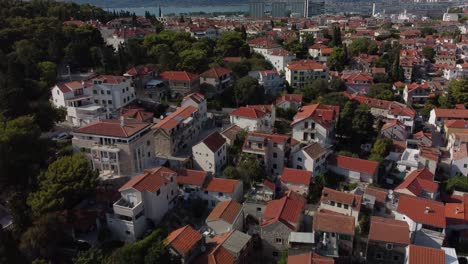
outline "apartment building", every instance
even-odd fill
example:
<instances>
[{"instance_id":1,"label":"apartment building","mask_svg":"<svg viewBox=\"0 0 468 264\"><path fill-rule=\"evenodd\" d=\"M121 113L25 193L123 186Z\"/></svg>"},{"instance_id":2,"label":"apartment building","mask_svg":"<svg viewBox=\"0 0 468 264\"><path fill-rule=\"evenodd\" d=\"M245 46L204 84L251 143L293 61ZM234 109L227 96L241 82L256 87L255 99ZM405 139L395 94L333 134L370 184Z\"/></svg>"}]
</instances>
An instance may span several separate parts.
<instances>
[{"instance_id":1,"label":"apartment building","mask_svg":"<svg viewBox=\"0 0 468 264\"><path fill-rule=\"evenodd\" d=\"M186 97L185 98L181 106L174 112L170 114L153 126L154 132L154 138L156 146L155 153L160 156L172 156L177 154L181 150L188 147L198 136L207 117L206 108L206 101L204 97L198 94Z\"/></svg>"},{"instance_id":2,"label":"apartment building","mask_svg":"<svg viewBox=\"0 0 468 264\"><path fill-rule=\"evenodd\" d=\"M281 174L285 165L287 165L292 153L296 152L299 145L297 141L286 135L276 134L270 134L255 132L249 132L246 137L243 145L242 152L252 154L257 158L264 169L265 173L269 176L276 176Z\"/></svg>"},{"instance_id":3,"label":"apartment building","mask_svg":"<svg viewBox=\"0 0 468 264\"><path fill-rule=\"evenodd\" d=\"M94 103L112 111L117 110L129 104L135 100L136 96L135 91L130 78L126 78L122 76L100 75L90 80L93 87L92 88L93 95L92 96Z\"/></svg>"},{"instance_id":4,"label":"apartment building","mask_svg":"<svg viewBox=\"0 0 468 264\"><path fill-rule=\"evenodd\" d=\"M210 172L215 175L222 175L222 170L227 163L227 143L225 138L218 132L214 132L201 141L197 144L192 147L192 153L194 161L196 167L205 171Z\"/></svg>"},{"instance_id":5,"label":"apartment building","mask_svg":"<svg viewBox=\"0 0 468 264\"><path fill-rule=\"evenodd\" d=\"M327 158L332 152L330 149L324 148L320 143L314 142L310 144L303 147L298 151L293 154L292 163L292 167L297 169L311 171L315 175L322 173L326 171L326 164Z\"/></svg>"},{"instance_id":6,"label":"apartment building","mask_svg":"<svg viewBox=\"0 0 468 264\"><path fill-rule=\"evenodd\" d=\"M325 187L322 191L322 195L320 200L320 204L319 211L326 211L354 217L355 221L355 226L359 225L358 224L360 209L361 208L362 196L350 193L343 192L339 191L329 188Z\"/></svg>"},{"instance_id":7,"label":"apartment building","mask_svg":"<svg viewBox=\"0 0 468 264\"><path fill-rule=\"evenodd\" d=\"M287 80L291 87L299 89L303 88L307 85L311 84L313 81L321 79L327 80L329 76L328 68L325 66L313 60L300 60L296 61L293 61L287 64L285 71L286 80Z\"/></svg>"},{"instance_id":8,"label":"apartment building","mask_svg":"<svg viewBox=\"0 0 468 264\"><path fill-rule=\"evenodd\" d=\"M60 83L54 86L51 91L53 105L58 108L66 108L66 121L76 127L79 127L90 123L101 118L103 119L107 117L106 109L99 105L94 103L93 99L92 84L88 81L84 82L72 81L74 82Z\"/></svg>"},{"instance_id":9,"label":"apartment building","mask_svg":"<svg viewBox=\"0 0 468 264\"><path fill-rule=\"evenodd\" d=\"M141 174L134 177L122 186L119 190L121 197L118 201L113 204L113 214L107 214L107 223L114 236L118 239L124 241L134 241L142 236L147 228L148 221L152 221L154 224L158 224L167 212L174 206L178 191L176 180L177 173L165 167L158 167L146 170Z\"/></svg>"},{"instance_id":10,"label":"apartment building","mask_svg":"<svg viewBox=\"0 0 468 264\"><path fill-rule=\"evenodd\" d=\"M125 120L122 116L121 120L101 120L93 122L78 129L73 132L72 146L75 152L83 152L91 162L94 169L100 172L101 177L108 178L123 176L131 176L141 172L152 165L154 157L154 142L151 130L151 124L132 120Z\"/></svg>"},{"instance_id":11,"label":"apartment building","mask_svg":"<svg viewBox=\"0 0 468 264\"><path fill-rule=\"evenodd\" d=\"M325 145L330 144L334 138L335 128L339 113L339 106L335 106L320 104L314 104L301 107L293 118L293 122L291 124L293 138L305 144L313 142L318 142Z\"/></svg>"},{"instance_id":12,"label":"apartment building","mask_svg":"<svg viewBox=\"0 0 468 264\"><path fill-rule=\"evenodd\" d=\"M174 97L187 95L187 94L195 92L199 90L200 83L200 79L198 75L184 71L166 71L161 73L159 77L163 80L168 83L171 95Z\"/></svg>"},{"instance_id":13,"label":"apartment building","mask_svg":"<svg viewBox=\"0 0 468 264\"><path fill-rule=\"evenodd\" d=\"M200 74L200 84L206 84L211 85L213 89L209 89L203 93L211 95L212 96L223 93L224 90L230 88L234 81L234 76L231 70L221 67L214 67Z\"/></svg>"},{"instance_id":14,"label":"apartment building","mask_svg":"<svg viewBox=\"0 0 468 264\"><path fill-rule=\"evenodd\" d=\"M236 109L230 113L230 123L236 125L241 128L248 131L252 131L271 132L274 126L276 115L275 107L272 105L248 105L244 107L240 107Z\"/></svg>"}]
</instances>

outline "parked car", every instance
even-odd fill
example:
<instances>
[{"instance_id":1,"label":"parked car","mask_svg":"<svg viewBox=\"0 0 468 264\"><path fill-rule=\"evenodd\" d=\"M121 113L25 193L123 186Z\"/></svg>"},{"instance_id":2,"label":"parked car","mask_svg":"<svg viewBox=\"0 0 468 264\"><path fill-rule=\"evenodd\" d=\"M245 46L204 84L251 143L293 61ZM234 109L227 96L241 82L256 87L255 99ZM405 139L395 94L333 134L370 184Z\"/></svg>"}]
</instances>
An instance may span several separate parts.
<instances>
[{"instance_id":1,"label":"parked car","mask_svg":"<svg viewBox=\"0 0 468 264\"><path fill-rule=\"evenodd\" d=\"M52 138L53 141L57 141L68 140L72 138L73 136L65 132L63 132L58 134Z\"/></svg>"}]
</instances>

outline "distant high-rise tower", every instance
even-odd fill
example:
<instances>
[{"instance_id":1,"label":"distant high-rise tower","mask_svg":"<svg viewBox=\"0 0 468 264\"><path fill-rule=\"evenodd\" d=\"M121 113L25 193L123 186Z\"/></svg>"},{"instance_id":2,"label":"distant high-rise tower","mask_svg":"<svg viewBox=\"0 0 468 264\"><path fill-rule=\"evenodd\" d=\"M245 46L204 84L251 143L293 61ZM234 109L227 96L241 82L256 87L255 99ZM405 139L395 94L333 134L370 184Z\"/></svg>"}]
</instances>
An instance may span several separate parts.
<instances>
[{"instance_id":1,"label":"distant high-rise tower","mask_svg":"<svg viewBox=\"0 0 468 264\"><path fill-rule=\"evenodd\" d=\"M372 10L372 17L375 17L375 13L376 5L377 4L373 3Z\"/></svg>"},{"instance_id":2,"label":"distant high-rise tower","mask_svg":"<svg viewBox=\"0 0 468 264\"><path fill-rule=\"evenodd\" d=\"M162 13L161 6L159 6L158 13L158 17L162 17Z\"/></svg>"},{"instance_id":3,"label":"distant high-rise tower","mask_svg":"<svg viewBox=\"0 0 468 264\"><path fill-rule=\"evenodd\" d=\"M285 17L286 15L286 2L272 2L271 7L271 16L274 17Z\"/></svg>"},{"instance_id":4,"label":"distant high-rise tower","mask_svg":"<svg viewBox=\"0 0 468 264\"><path fill-rule=\"evenodd\" d=\"M306 7L305 11L306 11L305 17L311 17L324 14L325 12L325 1L323 0L306 0L305 3L306 3Z\"/></svg>"},{"instance_id":5,"label":"distant high-rise tower","mask_svg":"<svg viewBox=\"0 0 468 264\"><path fill-rule=\"evenodd\" d=\"M291 12L292 13L296 14L300 14L302 16L306 16L306 6L307 2L303 1L294 1L294 0L290 2Z\"/></svg>"},{"instance_id":6,"label":"distant high-rise tower","mask_svg":"<svg viewBox=\"0 0 468 264\"><path fill-rule=\"evenodd\" d=\"M249 2L250 17L257 18L261 18L265 16L264 14L265 10L265 3L261 0L253 0Z\"/></svg>"}]
</instances>

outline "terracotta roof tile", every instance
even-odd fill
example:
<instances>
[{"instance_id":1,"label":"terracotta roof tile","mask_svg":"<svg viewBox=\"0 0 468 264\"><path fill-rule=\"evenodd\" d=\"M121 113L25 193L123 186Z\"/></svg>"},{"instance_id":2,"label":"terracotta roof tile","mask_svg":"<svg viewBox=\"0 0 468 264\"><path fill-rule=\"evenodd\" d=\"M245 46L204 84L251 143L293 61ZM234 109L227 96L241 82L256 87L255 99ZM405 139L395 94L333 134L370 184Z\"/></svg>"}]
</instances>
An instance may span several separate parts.
<instances>
[{"instance_id":1,"label":"terracotta roof tile","mask_svg":"<svg viewBox=\"0 0 468 264\"><path fill-rule=\"evenodd\" d=\"M191 106L184 106L186 107L181 107L176 110L176 111L165 117L165 118L154 125L153 128L158 129L160 128L165 130L169 130L175 127L181 123L181 122L189 117L194 113L198 111L197 107Z\"/></svg>"},{"instance_id":2,"label":"terracotta roof tile","mask_svg":"<svg viewBox=\"0 0 468 264\"><path fill-rule=\"evenodd\" d=\"M315 159L319 158L323 155L329 151L325 148L319 143L318 142L314 142L309 145L305 146L302 150L311 158L315 160Z\"/></svg>"},{"instance_id":3,"label":"terracotta roof tile","mask_svg":"<svg viewBox=\"0 0 468 264\"><path fill-rule=\"evenodd\" d=\"M268 202L262 217L263 221L262 226L266 226L272 223L279 221L286 225L292 230L296 230L299 226L300 217L304 208L305 204L304 198L288 190L287 194L280 199L274 200Z\"/></svg>"},{"instance_id":4,"label":"terracotta roof tile","mask_svg":"<svg viewBox=\"0 0 468 264\"><path fill-rule=\"evenodd\" d=\"M329 164L340 168L344 168L348 170L355 171L368 174L373 176L376 172L378 167L378 162L350 157L339 155L331 155L328 159Z\"/></svg>"},{"instance_id":5,"label":"terracotta roof tile","mask_svg":"<svg viewBox=\"0 0 468 264\"><path fill-rule=\"evenodd\" d=\"M322 212L318 212L314 215L313 224L313 229L316 231L334 232L334 233L350 235L354 236L355 226L355 221L354 217L337 214L333 214Z\"/></svg>"},{"instance_id":6,"label":"terracotta roof tile","mask_svg":"<svg viewBox=\"0 0 468 264\"><path fill-rule=\"evenodd\" d=\"M330 188L324 187L322 191L322 193L320 201L326 203L330 202L331 201L338 202L343 204L347 204L353 207L354 210L359 210L361 205L362 197L362 196L350 193L347 193L336 190Z\"/></svg>"},{"instance_id":7,"label":"terracotta roof tile","mask_svg":"<svg viewBox=\"0 0 468 264\"><path fill-rule=\"evenodd\" d=\"M165 71L160 74L160 77L165 80L174 81L191 81L196 79L200 77L199 76L195 74L189 72L183 71Z\"/></svg>"},{"instance_id":8,"label":"terracotta roof tile","mask_svg":"<svg viewBox=\"0 0 468 264\"><path fill-rule=\"evenodd\" d=\"M226 179L220 178L211 178L208 182L204 188L204 190L214 192L229 193L233 193L238 185L241 183L239 180Z\"/></svg>"},{"instance_id":9,"label":"terracotta roof tile","mask_svg":"<svg viewBox=\"0 0 468 264\"><path fill-rule=\"evenodd\" d=\"M313 60L296 60L298 61L293 61L287 64L287 68L290 70L325 70L328 68L327 67Z\"/></svg>"},{"instance_id":10,"label":"terracotta roof tile","mask_svg":"<svg viewBox=\"0 0 468 264\"><path fill-rule=\"evenodd\" d=\"M290 264L334 264L334 259L330 257L328 257L322 256L316 253L310 252L307 253L305 253L297 255L290 255L289 254L287 263Z\"/></svg>"},{"instance_id":11,"label":"terracotta roof tile","mask_svg":"<svg viewBox=\"0 0 468 264\"><path fill-rule=\"evenodd\" d=\"M178 175L173 171L165 167L158 167L154 168L145 170L143 174L135 176L126 183L120 188L119 187L119 192L132 188L140 192L146 191L150 192L154 192L158 190L162 185L170 182L170 177Z\"/></svg>"},{"instance_id":12,"label":"terracotta roof tile","mask_svg":"<svg viewBox=\"0 0 468 264\"><path fill-rule=\"evenodd\" d=\"M312 175L312 171L301 170L289 168L284 168L281 176L280 181L285 183L300 184L307 186L309 186L311 179Z\"/></svg>"},{"instance_id":13,"label":"terracotta roof tile","mask_svg":"<svg viewBox=\"0 0 468 264\"><path fill-rule=\"evenodd\" d=\"M196 230L194 230L191 226L187 225L174 231L170 233L166 239L165 243L174 249L181 254L186 254L195 247L194 246L204 237Z\"/></svg>"},{"instance_id":14,"label":"terracotta roof tile","mask_svg":"<svg viewBox=\"0 0 468 264\"><path fill-rule=\"evenodd\" d=\"M214 67L200 74L201 77L210 78L219 78L222 76L231 74L232 72L231 70L221 67Z\"/></svg>"},{"instance_id":15,"label":"terracotta roof tile","mask_svg":"<svg viewBox=\"0 0 468 264\"><path fill-rule=\"evenodd\" d=\"M373 216L371 219L369 234L369 240L379 241L391 243L403 244L407 245L410 244L410 234L409 227L407 223L408 222L387 218Z\"/></svg>"},{"instance_id":16,"label":"terracotta roof tile","mask_svg":"<svg viewBox=\"0 0 468 264\"><path fill-rule=\"evenodd\" d=\"M203 186L208 175L208 172L196 170L182 169L178 170L176 170L177 174L177 175L176 179L178 184L183 184L194 185L202 187Z\"/></svg>"},{"instance_id":17,"label":"terracotta roof tile","mask_svg":"<svg viewBox=\"0 0 468 264\"><path fill-rule=\"evenodd\" d=\"M443 203L427 199L401 194L398 203L397 212L404 214L416 222L428 225L442 228L446 228L445 207Z\"/></svg>"},{"instance_id":18,"label":"terracotta roof tile","mask_svg":"<svg viewBox=\"0 0 468 264\"><path fill-rule=\"evenodd\" d=\"M423 191L433 193L437 191L439 186L437 182L434 182L434 176L427 168L415 170L408 174L403 182L395 188L396 191L406 189L412 193L416 196L421 196Z\"/></svg>"},{"instance_id":19,"label":"terracotta roof tile","mask_svg":"<svg viewBox=\"0 0 468 264\"><path fill-rule=\"evenodd\" d=\"M445 255L445 251L441 249L438 249L426 247L415 245L409 245L408 254L407 259L408 257L408 264L445 264L446 262Z\"/></svg>"},{"instance_id":20,"label":"terracotta roof tile","mask_svg":"<svg viewBox=\"0 0 468 264\"><path fill-rule=\"evenodd\" d=\"M447 109L435 108L434 111L437 118L450 118L459 119L463 118L464 119L468 119L468 109Z\"/></svg>"},{"instance_id":21,"label":"terracotta roof tile","mask_svg":"<svg viewBox=\"0 0 468 264\"><path fill-rule=\"evenodd\" d=\"M207 222L210 221L221 219L225 221L230 224L233 224L239 214L242 210L242 205L232 200L227 200L229 201L223 201L218 203L208 216L206 220Z\"/></svg>"},{"instance_id":22,"label":"terracotta roof tile","mask_svg":"<svg viewBox=\"0 0 468 264\"><path fill-rule=\"evenodd\" d=\"M328 129L332 126L332 122L336 120L338 116L340 110L339 106L326 105L322 104L311 104L313 105L302 106L293 118L293 123L292 121L291 126L293 126L298 123L308 118L312 118L316 122Z\"/></svg>"},{"instance_id":23,"label":"terracotta roof tile","mask_svg":"<svg viewBox=\"0 0 468 264\"><path fill-rule=\"evenodd\" d=\"M301 94L286 94L281 96L276 99L276 104L279 104L283 102L292 102L301 103L303 98L303 95Z\"/></svg>"},{"instance_id":24,"label":"terracotta roof tile","mask_svg":"<svg viewBox=\"0 0 468 264\"><path fill-rule=\"evenodd\" d=\"M75 130L74 133L85 134L114 137L124 138L128 138L143 130L152 125L149 123L142 122L131 120L124 120L124 126L121 126L121 120L99 120L91 123Z\"/></svg>"}]
</instances>

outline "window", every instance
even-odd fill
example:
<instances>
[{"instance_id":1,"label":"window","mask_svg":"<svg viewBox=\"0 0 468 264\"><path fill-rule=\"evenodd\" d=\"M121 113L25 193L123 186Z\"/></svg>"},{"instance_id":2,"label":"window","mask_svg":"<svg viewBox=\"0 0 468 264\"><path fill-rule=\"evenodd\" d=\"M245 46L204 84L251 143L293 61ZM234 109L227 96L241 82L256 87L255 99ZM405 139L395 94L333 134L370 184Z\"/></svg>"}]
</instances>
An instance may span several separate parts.
<instances>
[{"instance_id":1,"label":"window","mask_svg":"<svg viewBox=\"0 0 468 264\"><path fill-rule=\"evenodd\" d=\"M386 249L388 250L392 250L393 248L393 244L389 243L386 244Z\"/></svg>"},{"instance_id":2,"label":"window","mask_svg":"<svg viewBox=\"0 0 468 264\"><path fill-rule=\"evenodd\" d=\"M124 232L128 235L132 234L131 233L131 232L127 230Z\"/></svg>"},{"instance_id":3,"label":"window","mask_svg":"<svg viewBox=\"0 0 468 264\"><path fill-rule=\"evenodd\" d=\"M158 189L156 193L157 196L161 195L160 194L160 190Z\"/></svg>"},{"instance_id":4,"label":"window","mask_svg":"<svg viewBox=\"0 0 468 264\"><path fill-rule=\"evenodd\" d=\"M302 166L298 165L297 164L296 169L302 170L303 169Z\"/></svg>"},{"instance_id":5,"label":"window","mask_svg":"<svg viewBox=\"0 0 468 264\"><path fill-rule=\"evenodd\" d=\"M400 260L400 256L398 255L393 255L393 259L396 263L397 262Z\"/></svg>"},{"instance_id":6,"label":"window","mask_svg":"<svg viewBox=\"0 0 468 264\"><path fill-rule=\"evenodd\" d=\"M300 162L302 162L302 158L300 157L299 157L296 159Z\"/></svg>"},{"instance_id":7,"label":"window","mask_svg":"<svg viewBox=\"0 0 468 264\"><path fill-rule=\"evenodd\" d=\"M335 202L334 201L330 201L330 205L333 206L335 206Z\"/></svg>"},{"instance_id":8,"label":"window","mask_svg":"<svg viewBox=\"0 0 468 264\"><path fill-rule=\"evenodd\" d=\"M206 194L208 194L208 191L203 192Z\"/></svg>"},{"instance_id":9,"label":"window","mask_svg":"<svg viewBox=\"0 0 468 264\"><path fill-rule=\"evenodd\" d=\"M150 141L149 140L146 142L147 146L150 146Z\"/></svg>"},{"instance_id":10,"label":"window","mask_svg":"<svg viewBox=\"0 0 468 264\"><path fill-rule=\"evenodd\" d=\"M348 209L349 207L349 205L345 204L343 205L344 209Z\"/></svg>"},{"instance_id":11,"label":"window","mask_svg":"<svg viewBox=\"0 0 468 264\"><path fill-rule=\"evenodd\" d=\"M112 104L112 100L108 100L108 104Z\"/></svg>"},{"instance_id":12,"label":"window","mask_svg":"<svg viewBox=\"0 0 468 264\"><path fill-rule=\"evenodd\" d=\"M215 206L216 205L216 201L211 201L212 206Z\"/></svg>"},{"instance_id":13,"label":"window","mask_svg":"<svg viewBox=\"0 0 468 264\"><path fill-rule=\"evenodd\" d=\"M260 212L262 210L260 209L262 208L258 207L256 208L257 212Z\"/></svg>"},{"instance_id":14,"label":"window","mask_svg":"<svg viewBox=\"0 0 468 264\"><path fill-rule=\"evenodd\" d=\"M340 208L342 207L342 203L337 203L337 207Z\"/></svg>"},{"instance_id":15,"label":"window","mask_svg":"<svg viewBox=\"0 0 468 264\"><path fill-rule=\"evenodd\" d=\"M97 90L93 90L93 94L97 94Z\"/></svg>"},{"instance_id":16,"label":"window","mask_svg":"<svg viewBox=\"0 0 468 264\"><path fill-rule=\"evenodd\" d=\"M171 195L175 194L174 193L172 189L171 191Z\"/></svg>"},{"instance_id":17,"label":"window","mask_svg":"<svg viewBox=\"0 0 468 264\"><path fill-rule=\"evenodd\" d=\"M110 95L112 93L110 92L112 91L108 90L106 91L107 95Z\"/></svg>"},{"instance_id":18,"label":"window","mask_svg":"<svg viewBox=\"0 0 468 264\"><path fill-rule=\"evenodd\" d=\"M277 244L282 244L283 241L282 238L276 238L275 241Z\"/></svg>"},{"instance_id":19,"label":"window","mask_svg":"<svg viewBox=\"0 0 468 264\"><path fill-rule=\"evenodd\" d=\"M273 143L273 147L278 147L278 144L277 143Z\"/></svg>"},{"instance_id":20,"label":"window","mask_svg":"<svg viewBox=\"0 0 468 264\"><path fill-rule=\"evenodd\" d=\"M376 253L375 258L380 260L381 258L382 260L382 254L380 253Z\"/></svg>"},{"instance_id":21,"label":"window","mask_svg":"<svg viewBox=\"0 0 468 264\"><path fill-rule=\"evenodd\" d=\"M278 255L278 252L275 251L271 254L275 257L279 256Z\"/></svg>"},{"instance_id":22,"label":"window","mask_svg":"<svg viewBox=\"0 0 468 264\"><path fill-rule=\"evenodd\" d=\"M102 96L104 93L104 91L102 89L101 92Z\"/></svg>"},{"instance_id":23,"label":"window","mask_svg":"<svg viewBox=\"0 0 468 264\"><path fill-rule=\"evenodd\" d=\"M277 158L277 156L278 156L276 152L273 153L273 158Z\"/></svg>"},{"instance_id":24,"label":"window","mask_svg":"<svg viewBox=\"0 0 468 264\"><path fill-rule=\"evenodd\" d=\"M273 169L277 169L277 164L274 164L272 165Z\"/></svg>"},{"instance_id":25,"label":"window","mask_svg":"<svg viewBox=\"0 0 468 264\"><path fill-rule=\"evenodd\" d=\"M151 153L149 151L147 154L148 157L151 157Z\"/></svg>"},{"instance_id":26,"label":"window","mask_svg":"<svg viewBox=\"0 0 468 264\"><path fill-rule=\"evenodd\" d=\"M468 164L464 164L464 168L467 168L468 166Z\"/></svg>"},{"instance_id":27,"label":"window","mask_svg":"<svg viewBox=\"0 0 468 264\"><path fill-rule=\"evenodd\" d=\"M223 195L222 191L221 193L220 191L218 194L219 197L222 197Z\"/></svg>"}]
</instances>

